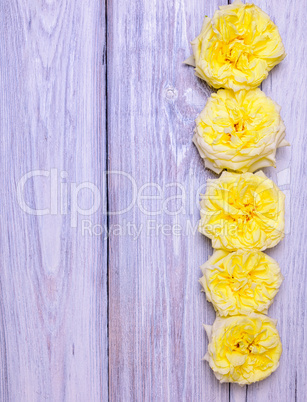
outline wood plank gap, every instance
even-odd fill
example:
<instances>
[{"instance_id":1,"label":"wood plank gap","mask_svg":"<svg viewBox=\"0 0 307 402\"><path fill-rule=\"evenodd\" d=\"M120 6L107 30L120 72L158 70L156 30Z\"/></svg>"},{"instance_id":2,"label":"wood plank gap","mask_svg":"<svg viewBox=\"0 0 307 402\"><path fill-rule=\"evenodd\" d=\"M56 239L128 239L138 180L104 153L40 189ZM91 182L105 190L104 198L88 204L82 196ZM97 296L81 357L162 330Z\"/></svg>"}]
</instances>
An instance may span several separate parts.
<instances>
[{"instance_id":1,"label":"wood plank gap","mask_svg":"<svg viewBox=\"0 0 307 402\"><path fill-rule=\"evenodd\" d=\"M105 46L103 54L103 61L105 65L105 124L106 140L105 144L106 160L105 164L106 170L105 175L106 197L106 217L107 233L109 233L110 222L109 217L109 178L107 173L109 169L109 147L108 134L109 136L108 127L108 65L108 0L105 0ZM110 385L109 356L110 352L109 341L109 328L110 306L109 276L110 258L110 235L107 238L107 248L106 246L107 255L106 259L107 265L106 280L107 302L107 359L108 381L108 400L110 400Z\"/></svg>"},{"instance_id":2,"label":"wood plank gap","mask_svg":"<svg viewBox=\"0 0 307 402\"><path fill-rule=\"evenodd\" d=\"M295 377L295 402L297 402L297 372L296 370Z\"/></svg>"}]
</instances>

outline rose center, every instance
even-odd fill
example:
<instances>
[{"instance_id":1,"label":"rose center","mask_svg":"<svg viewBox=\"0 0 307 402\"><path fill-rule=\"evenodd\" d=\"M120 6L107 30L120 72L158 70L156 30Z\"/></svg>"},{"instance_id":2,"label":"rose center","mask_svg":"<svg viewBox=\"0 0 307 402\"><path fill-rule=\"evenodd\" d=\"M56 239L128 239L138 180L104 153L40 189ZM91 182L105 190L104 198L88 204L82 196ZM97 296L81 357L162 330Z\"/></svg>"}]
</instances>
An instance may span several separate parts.
<instances>
[{"instance_id":1,"label":"rose center","mask_svg":"<svg viewBox=\"0 0 307 402\"><path fill-rule=\"evenodd\" d=\"M242 119L234 123L234 130L237 136L241 137L244 136L246 128L245 125L245 120Z\"/></svg>"},{"instance_id":2,"label":"rose center","mask_svg":"<svg viewBox=\"0 0 307 402\"><path fill-rule=\"evenodd\" d=\"M236 66L239 62L241 57L244 56L248 58L249 55L251 51L250 46L245 44L243 39L237 38L235 38L227 44L226 59L228 61Z\"/></svg>"}]
</instances>

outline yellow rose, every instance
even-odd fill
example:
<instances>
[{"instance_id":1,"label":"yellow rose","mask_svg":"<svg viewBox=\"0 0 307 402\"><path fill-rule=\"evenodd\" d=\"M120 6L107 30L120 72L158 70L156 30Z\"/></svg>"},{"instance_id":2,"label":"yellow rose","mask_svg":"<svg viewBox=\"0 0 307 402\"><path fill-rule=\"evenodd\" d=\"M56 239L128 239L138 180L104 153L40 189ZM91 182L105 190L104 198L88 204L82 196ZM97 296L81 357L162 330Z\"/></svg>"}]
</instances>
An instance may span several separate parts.
<instances>
[{"instance_id":1,"label":"yellow rose","mask_svg":"<svg viewBox=\"0 0 307 402\"><path fill-rule=\"evenodd\" d=\"M229 169L241 172L253 171L268 166L275 166L275 154L278 147L289 145L285 138L285 127L280 115L280 107L259 89L236 91L228 90L221 90L211 95L205 107L196 120L196 128L193 140L205 162L205 166L218 174L224 169Z\"/></svg>"},{"instance_id":2,"label":"yellow rose","mask_svg":"<svg viewBox=\"0 0 307 402\"><path fill-rule=\"evenodd\" d=\"M202 195L201 206L201 219L199 225L199 231L211 239L213 248L234 251L240 249L261 251L274 246L284 237L284 206L285 196L273 182L265 176L263 172L238 174L224 171L219 179L207 181L207 189L205 195Z\"/></svg>"},{"instance_id":3,"label":"yellow rose","mask_svg":"<svg viewBox=\"0 0 307 402\"><path fill-rule=\"evenodd\" d=\"M212 19L205 17L200 35L191 43L194 55L185 62L195 66L195 72L197 76L203 79L214 88L230 88L234 90L256 88L267 76L269 71L285 57L285 50L277 27L261 9L253 4L243 4L239 1L235 1L232 5L220 6L220 10L216 11Z\"/></svg>"},{"instance_id":4,"label":"yellow rose","mask_svg":"<svg viewBox=\"0 0 307 402\"><path fill-rule=\"evenodd\" d=\"M207 300L213 303L214 308L221 316L245 314L256 312L266 313L274 298L278 291L283 279L278 263L274 259L259 251L254 251L246 252L241 250L231 253L226 252L222 250L214 251L213 255L201 268L204 275L200 280L206 294Z\"/></svg>"},{"instance_id":5,"label":"yellow rose","mask_svg":"<svg viewBox=\"0 0 307 402\"><path fill-rule=\"evenodd\" d=\"M253 314L249 316L237 316L226 318L217 318L212 326L205 326L206 331L209 339L208 351L205 356L216 377L222 382L234 382L243 385L250 384L264 379L277 369L279 365L279 361L282 351L282 347L279 334L276 328L276 321L262 314Z\"/></svg>"}]
</instances>

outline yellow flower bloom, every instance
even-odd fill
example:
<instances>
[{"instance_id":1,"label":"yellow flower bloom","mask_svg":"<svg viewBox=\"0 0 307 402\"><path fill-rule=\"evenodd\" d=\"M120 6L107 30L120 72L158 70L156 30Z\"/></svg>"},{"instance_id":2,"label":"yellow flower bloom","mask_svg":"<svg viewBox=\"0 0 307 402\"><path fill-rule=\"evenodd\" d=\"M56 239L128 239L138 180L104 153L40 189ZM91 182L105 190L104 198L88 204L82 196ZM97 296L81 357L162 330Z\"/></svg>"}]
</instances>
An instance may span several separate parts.
<instances>
[{"instance_id":1,"label":"yellow flower bloom","mask_svg":"<svg viewBox=\"0 0 307 402\"><path fill-rule=\"evenodd\" d=\"M239 249L250 250L257 250L261 251L274 246L284 237L284 206L285 196L273 182L265 176L263 172L238 174L224 171L220 178L216 180L208 180L206 194L202 195L201 206L201 219L199 225L199 231L211 239L213 248L234 251Z\"/></svg>"},{"instance_id":2,"label":"yellow flower bloom","mask_svg":"<svg viewBox=\"0 0 307 402\"><path fill-rule=\"evenodd\" d=\"M274 298L278 291L283 279L278 263L274 259L259 251L255 251L245 252L241 250L231 253L226 252L222 250L217 250L213 255L202 267L203 276L200 280L206 294L207 300L213 303L214 308L221 316L247 314L254 312L266 313Z\"/></svg>"},{"instance_id":3,"label":"yellow flower bloom","mask_svg":"<svg viewBox=\"0 0 307 402\"><path fill-rule=\"evenodd\" d=\"M250 384L264 379L277 369L279 365L279 361L282 351L282 347L278 331L276 328L276 321L264 315L254 313L249 316L235 316L227 318L217 318L212 326L205 326L206 331L209 339L208 351L205 356L216 377L222 382L234 382L243 385Z\"/></svg>"},{"instance_id":4,"label":"yellow flower bloom","mask_svg":"<svg viewBox=\"0 0 307 402\"><path fill-rule=\"evenodd\" d=\"M204 109L197 118L195 133L193 140L205 162L205 166L218 174L224 169L229 169L241 172L253 171L268 166L275 166L276 148L290 144L285 139L285 127L280 115L280 107L259 89L236 91L228 90L221 90L211 95Z\"/></svg>"},{"instance_id":5,"label":"yellow flower bloom","mask_svg":"<svg viewBox=\"0 0 307 402\"><path fill-rule=\"evenodd\" d=\"M253 4L243 4L239 1L235 1L232 5L220 6L220 10L216 11L212 19L205 17L200 35L192 43L194 58L190 58L186 62L195 66L196 75L204 80L214 88L230 88L234 90L256 88L267 76L269 71L285 57L285 52L280 35L276 26L261 9Z\"/></svg>"}]
</instances>

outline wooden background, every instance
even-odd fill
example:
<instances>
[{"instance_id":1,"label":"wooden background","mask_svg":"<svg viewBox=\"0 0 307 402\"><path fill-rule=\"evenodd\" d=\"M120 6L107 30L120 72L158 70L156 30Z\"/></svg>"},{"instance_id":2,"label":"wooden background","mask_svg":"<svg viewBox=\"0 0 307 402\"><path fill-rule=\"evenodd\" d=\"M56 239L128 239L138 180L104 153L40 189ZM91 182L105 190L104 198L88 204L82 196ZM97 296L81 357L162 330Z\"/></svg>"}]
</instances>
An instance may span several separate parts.
<instances>
[{"instance_id":1,"label":"wooden background","mask_svg":"<svg viewBox=\"0 0 307 402\"><path fill-rule=\"evenodd\" d=\"M199 214L196 201L198 188L214 175L205 169L191 141L195 118L202 109L211 91L182 61L192 53L189 43L199 33L204 15L212 16L217 6L226 3L215 0L73 0L0 0L0 131L0 254L0 401L207 401L305 401L307 389L306 270L306 125L306 3L302 0L257 0L256 4L269 14L279 27L288 55L262 85L263 91L281 105L291 147L278 152L277 169L265 169L287 194L287 234L283 242L268 252L279 261L285 280L268 315L277 319L284 349L279 370L262 383L246 387L218 383L206 362L201 361L208 343L201 323L212 324L215 314L198 285L199 267L212 253L210 243L204 236L184 230L181 235L170 235L168 226L196 224ZM71 193L72 186L88 182L96 186L101 195L100 208L88 217L79 214L77 227L72 227L72 213L75 207ZM24 191L25 202L33 209L50 209L45 216L27 214L18 203L18 184L25 173L42 170L45 175L28 179ZM134 194L129 177L133 179L140 195L157 195L156 199L140 199L125 213L113 214L129 206ZM92 207L94 196L88 188L79 191L78 204L83 209ZM82 230L83 220L102 232L101 236ZM180 208L180 192L186 192L187 198L183 210L175 214ZM142 230L137 237L126 231L129 224ZM155 187L141 188L147 183L155 183ZM111 236L104 236L108 227ZM159 229L147 230L149 225ZM145 210L157 213L146 215Z\"/></svg>"}]
</instances>

